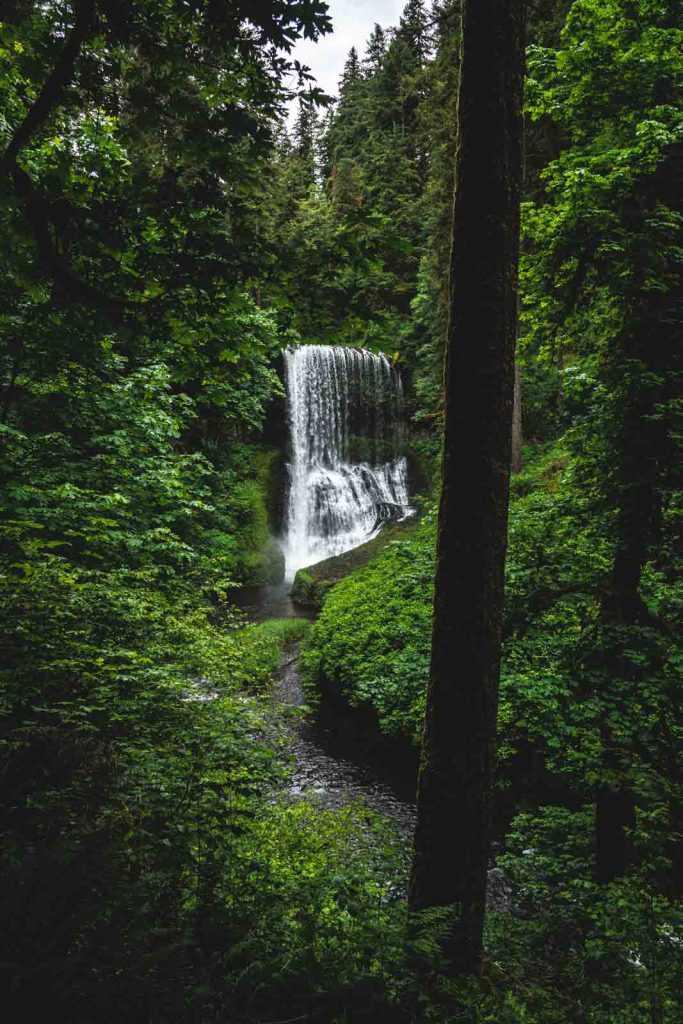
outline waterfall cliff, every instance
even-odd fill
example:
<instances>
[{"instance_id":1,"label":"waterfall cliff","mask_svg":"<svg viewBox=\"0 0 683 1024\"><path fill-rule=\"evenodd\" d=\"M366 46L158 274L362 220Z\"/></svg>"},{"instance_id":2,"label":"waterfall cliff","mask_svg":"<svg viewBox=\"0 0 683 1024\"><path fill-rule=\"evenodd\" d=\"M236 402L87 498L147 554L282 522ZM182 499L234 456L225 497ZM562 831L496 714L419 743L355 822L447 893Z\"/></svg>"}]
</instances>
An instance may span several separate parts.
<instances>
[{"instance_id":1,"label":"waterfall cliff","mask_svg":"<svg viewBox=\"0 0 683 1024\"><path fill-rule=\"evenodd\" d=\"M346 551L373 537L385 521L403 518L410 513L406 460L401 451L403 436L403 398L400 374L384 356L353 348L307 345L284 351L290 446L289 482L284 543L287 579L291 579L299 568Z\"/></svg>"}]
</instances>

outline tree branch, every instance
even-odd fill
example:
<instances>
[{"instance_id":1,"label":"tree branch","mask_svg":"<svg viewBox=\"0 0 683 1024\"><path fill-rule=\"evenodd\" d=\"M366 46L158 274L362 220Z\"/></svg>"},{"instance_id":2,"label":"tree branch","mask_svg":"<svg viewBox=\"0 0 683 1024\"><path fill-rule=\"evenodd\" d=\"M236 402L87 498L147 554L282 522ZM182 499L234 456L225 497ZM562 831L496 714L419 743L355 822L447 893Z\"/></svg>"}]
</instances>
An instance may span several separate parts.
<instances>
[{"instance_id":1,"label":"tree branch","mask_svg":"<svg viewBox=\"0 0 683 1024\"><path fill-rule=\"evenodd\" d=\"M73 27L67 36L65 44L52 70L43 85L36 99L15 131L0 162L0 169L10 172L16 164L17 157L33 135L45 122L60 100L65 89L72 80L77 59L90 25L95 6L95 0L82 0L77 6Z\"/></svg>"},{"instance_id":2,"label":"tree branch","mask_svg":"<svg viewBox=\"0 0 683 1024\"><path fill-rule=\"evenodd\" d=\"M66 38L65 44L36 99L15 131L0 161L0 172L4 171L11 180L16 194L23 205L26 218L32 230L41 261L53 279L69 295L100 310L119 321L128 305L124 299L111 296L77 277L65 259L59 253L50 228L50 214L46 197L40 194L28 172L18 164L17 159L21 151L44 123L59 103L65 90L72 81L77 60L92 23L96 0L82 0L76 6L74 23Z\"/></svg>"},{"instance_id":3,"label":"tree branch","mask_svg":"<svg viewBox=\"0 0 683 1024\"><path fill-rule=\"evenodd\" d=\"M10 172L15 192L23 204L26 218L32 230L40 258L53 279L71 296L97 308L116 319L120 319L128 304L123 299L109 295L77 277L72 271L68 261L63 258L58 251L50 230L46 199L38 193L29 174L16 163Z\"/></svg>"}]
</instances>

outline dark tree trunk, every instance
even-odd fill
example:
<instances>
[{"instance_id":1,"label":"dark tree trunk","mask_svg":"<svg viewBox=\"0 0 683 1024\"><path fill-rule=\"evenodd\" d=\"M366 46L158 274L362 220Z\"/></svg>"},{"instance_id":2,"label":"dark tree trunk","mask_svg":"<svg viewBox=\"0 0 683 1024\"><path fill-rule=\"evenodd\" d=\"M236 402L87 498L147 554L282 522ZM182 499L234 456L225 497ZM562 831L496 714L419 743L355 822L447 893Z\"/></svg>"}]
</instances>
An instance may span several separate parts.
<instances>
[{"instance_id":1,"label":"dark tree trunk","mask_svg":"<svg viewBox=\"0 0 683 1024\"><path fill-rule=\"evenodd\" d=\"M634 794L625 775L622 753L616 744L608 727L604 723L601 729L603 781L598 788L596 799L595 834L596 866L596 881L605 884L625 875L628 867L628 830L635 827L636 815Z\"/></svg>"},{"instance_id":2,"label":"dark tree trunk","mask_svg":"<svg viewBox=\"0 0 683 1024\"><path fill-rule=\"evenodd\" d=\"M463 43L459 97L449 325L445 372L445 419L431 662L418 797L418 814L409 900L412 909L455 904L456 919L447 952L455 970L468 973L480 970L489 839L489 812L495 738L510 459L517 304L517 272L522 161L523 6L521 0L465 0L463 7Z\"/></svg>"},{"instance_id":3,"label":"dark tree trunk","mask_svg":"<svg viewBox=\"0 0 683 1024\"><path fill-rule=\"evenodd\" d=\"M521 373L518 364L515 362L514 375L514 393L513 402L511 470L513 474L520 472L522 465L523 428L522 423L522 394Z\"/></svg>"},{"instance_id":4,"label":"dark tree trunk","mask_svg":"<svg viewBox=\"0 0 683 1024\"><path fill-rule=\"evenodd\" d=\"M636 824L636 802L632 776L635 737L620 738L613 733L629 697L625 687L630 686L635 697L644 673L652 669L629 656L630 636L643 625L654 625L641 594L641 576L647 561L658 553L662 503L667 493L680 489L680 461L675 423L676 405L680 391L682 282L673 249L652 244L651 224L660 206L676 209L683 187L683 145L672 146L654 174L643 177L623 209L623 219L632 242L630 291L626 293L624 329L612 344L605 375L608 392L620 398L614 458L617 486L615 553L607 586L601 600L602 664L592 666L606 672L606 691L601 726L602 752L601 777L596 793L595 836L597 881L608 882L625 874L629 866L629 830ZM679 753L664 712L661 732L668 746L669 776L675 786ZM680 804L671 801L672 831L683 817ZM670 715L677 721L677 696L670 694ZM651 280L667 281L666 290L653 289ZM673 882L676 873L677 851L673 846Z\"/></svg>"},{"instance_id":5,"label":"dark tree trunk","mask_svg":"<svg viewBox=\"0 0 683 1024\"><path fill-rule=\"evenodd\" d=\"M662 489L665 485L668 446L667 426L661 412L666 406L669 377L673 379L677 365L679 336L671 329L680 297L675 292L664 297L647 286L648 276L662 272L658 253L641 245L634 248L632 288L627 300L627 320L623 331L614 341L607 366L607 382L614 394L621 394L619 427L615 455L617 470L617 512L614 556L608 583L601 601L602 650L608 677L622 686L611 700L613 718L624 704L623 684L639 685L644 667L630 658L627 632L651 620L640 592L642 571L657 544L660 530ZM602 776L596 792L595 829L596 879L604 884L626 874L629 866L628 832L636 823L636 801L631 779L632 753L614 735L608 720L610 697L601 722ZM680 192L681 148L671 151L653 178L646 179L623 213L633 239L647 238L647 223L661 200L673 207Z\"/></svg>"},{"instance_id":6,"label":"dark tree trunk","mask_svg":"<svg viewBox=\"0 0 683 1024\"><path fill-rule=\"evenodd\" d=\"M633 332L621 338L613 357L618 368L640 366L640 374L628 384L623 405L619 449L619 506L617 519L615 552L607 587L601 599L601 622L609 675L614 679L631 680L636 686L642 669L624 654L623 630L648 621L648 613L640 594L641 575L658 528L659 506L657 487L657 465L663 446L661 424L653 418L658 393L643 383L642 373L656 368L648 365L648 357L656 351L656 344L642 322ZM601 770L602 778L596 792L595 832L596 880L605 884L626 874L628 867L628 830L634 828L636 822L635 795L629 780L630 753L621 749L604 715L601 724L602 761Z\"/></svg>"},{"instance_id":7,"label":"dark tree trunk","mask_svg":"<svg viewBox=\"0 0 683 1024\"><path fill-rule=\"evenodd\" d=\"M15 339L11 339L8 346L10 356L12 360L8 383L6 387L2 401L2 410L0 414L0 420L3 424L7 423L11 406L15 396L16 382L20 370L24 347L23 340Z\"/></svg>"}]
</instances>

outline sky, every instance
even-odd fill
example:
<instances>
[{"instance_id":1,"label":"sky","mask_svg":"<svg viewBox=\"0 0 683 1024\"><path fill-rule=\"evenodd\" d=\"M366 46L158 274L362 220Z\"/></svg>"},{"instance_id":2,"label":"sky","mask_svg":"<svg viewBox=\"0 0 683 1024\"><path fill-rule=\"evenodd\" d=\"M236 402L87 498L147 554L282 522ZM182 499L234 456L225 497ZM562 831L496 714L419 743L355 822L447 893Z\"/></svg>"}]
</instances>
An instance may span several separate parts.
<instances>
[{"instance_id":1,"label":"sky","mask_svg":"<svg viewBox=\"0 0 683 1024\"><path fill-rule=\"evenodd\" d=\"M292 56L309 67L317 80L317 84L327 94L336 95L338 83L348 51L355 45L362 59L367 40L376 22L386 28L397 25L406 0L328 0L329 10L333 25L333 32L320 38L317 43L307 40L300 40L294 49Z\"/></svg>"}]
</instances>

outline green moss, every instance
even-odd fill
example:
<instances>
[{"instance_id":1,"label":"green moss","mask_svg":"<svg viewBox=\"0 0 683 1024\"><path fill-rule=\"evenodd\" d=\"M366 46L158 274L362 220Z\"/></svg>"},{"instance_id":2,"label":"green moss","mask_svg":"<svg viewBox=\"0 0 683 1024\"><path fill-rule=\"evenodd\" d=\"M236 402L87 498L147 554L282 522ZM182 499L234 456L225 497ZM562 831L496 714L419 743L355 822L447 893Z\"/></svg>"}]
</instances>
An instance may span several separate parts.
<instances>
[{"instance_id":1,"label":"green moss","mask_svg":"<svg viewBox=\"0 0 683 1024\"><path fill-rule=\"evenodd\" d=\"M225 561L227 574L234 580L245 584L262 586L278 584L283 580L285 567L283 554L273 535L276 494L275 480L281 455L279 449L258 445L239 444L232 447L229 463L221 475L221 486L214 499L222 514L222 529L212 534L212 541L217 552Z\"/></svg>"},{"instance_id":2,"label":"green moss","mask_svg":"<svg viewBox=\"0 0 683 1024\"><path fill-rule=\"evenodd\" d=\"M293 600L302 607L315 609L319 609L322 605L325 593L331 584L323 580L316 579L309 570L304 569L297 572L293 585L291 595Z\"/></svg>"},{"instance_id":3,"label":"green moss","mask_svg":"<svg viewBox=\"0 0 683 1024\"><path fill-rule=\"evenodd\" d=\"M386 527L373 539L351 550L324 560L298 571L293 584L292 597L300 606L318 610L322 607L325 597L333 586L353 572L366 565L374 558L392 541L411 537L418 528L418 520L412 519L404 522L392 524Z\"/></svg>"}]
</instances>

